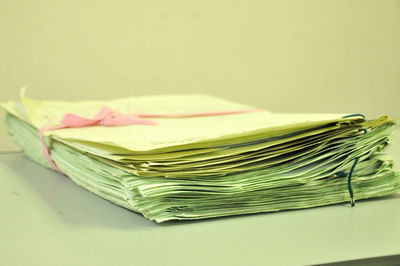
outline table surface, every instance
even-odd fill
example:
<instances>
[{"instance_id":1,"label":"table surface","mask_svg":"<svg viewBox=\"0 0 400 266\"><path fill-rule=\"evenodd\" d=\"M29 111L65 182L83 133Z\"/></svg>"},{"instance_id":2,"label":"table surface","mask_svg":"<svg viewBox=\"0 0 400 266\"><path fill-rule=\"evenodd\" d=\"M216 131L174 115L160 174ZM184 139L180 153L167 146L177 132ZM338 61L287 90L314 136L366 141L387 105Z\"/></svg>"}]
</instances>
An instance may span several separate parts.
<instances>
[{"instance_id":1,"label":"table surface","mask_svg":"<svg viewBox=\"0 0 400 266\"><path fill-rule=\"evenodd\" d=\"M173 222L158 224L147 220L140 215L115 205L85 190L66 178L33 162L20 153L0 154L0 256L3 265L251 265L258 264L289 265L325 263L400 254L400 194L380 199L359 201L353 209L347 204L343 204L300 210L212 219L189 222ZM395 141L389 152L400 162L400 140ZM399 128L395 134L400 137Z\"/></svg>"}]
</instances>

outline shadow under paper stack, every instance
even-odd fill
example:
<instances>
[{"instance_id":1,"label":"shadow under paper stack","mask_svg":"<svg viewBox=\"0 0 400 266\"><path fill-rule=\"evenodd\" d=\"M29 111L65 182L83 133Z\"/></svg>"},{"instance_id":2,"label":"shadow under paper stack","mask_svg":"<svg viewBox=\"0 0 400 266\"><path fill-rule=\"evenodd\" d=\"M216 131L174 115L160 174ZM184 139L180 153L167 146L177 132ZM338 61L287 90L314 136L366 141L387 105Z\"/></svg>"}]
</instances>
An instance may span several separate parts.
<instances>
[{"instance_id":1,"label":"shadow under paper stack","mask_svg":"<svg viewBox=\"0 0 400 266\"><path fill-rule=\"evenodd\" d=\"M355 200L391 195L400 190L400 172L395 169L393 159L384 151L390 142L395 122L384 116L378 119L366 121L362 115L330 114L284 114L259 111L226 115L183 118L154 118L155 125L134 125L110 127L96 126L81 128L69 128L46 132L46 142L51 152L51 158L60 169L77 184L96 194L121 206L143 214L147 219L159 221L197 219L234 215L313 207L351 201L349 194L353 190ZM43 101L22 98L22 103L9 102L1 105L7 110L6 122L9 133L15 141L30 158L47 167L52 168L44 156L38 132L40 128L57 125L66 113L73 113L90 118L104 105L123 112L158 113L168 114L236 110L252 107L204 95L163 95L104 101L67 102Z\"/></svg>"}]
</instances>

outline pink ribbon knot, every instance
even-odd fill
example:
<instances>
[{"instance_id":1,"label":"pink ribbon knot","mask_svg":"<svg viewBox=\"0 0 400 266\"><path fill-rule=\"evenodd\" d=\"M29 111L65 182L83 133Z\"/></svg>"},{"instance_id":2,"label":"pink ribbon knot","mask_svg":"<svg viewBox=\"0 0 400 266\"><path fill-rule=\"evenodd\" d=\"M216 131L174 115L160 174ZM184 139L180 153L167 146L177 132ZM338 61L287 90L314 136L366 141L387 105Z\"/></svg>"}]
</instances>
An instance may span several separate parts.
<instances>
[{"instance_id":1,"label":"pink ribbon knot","mask_svg":"<svg viewBox=\"0 0 400 266\"><path fill-rule=\"evenodd\" d=\"M111 109L107 107L102 107L98 114L92 119L85 118L71 113L66 114L63 118L61 122L66 128L71 127L76 127L99 126L119 126L139 124L148 125L156 125L157 123L150 120L141 119L139 114L124 114L118 111Z\"/></svg>"}]
</instances>

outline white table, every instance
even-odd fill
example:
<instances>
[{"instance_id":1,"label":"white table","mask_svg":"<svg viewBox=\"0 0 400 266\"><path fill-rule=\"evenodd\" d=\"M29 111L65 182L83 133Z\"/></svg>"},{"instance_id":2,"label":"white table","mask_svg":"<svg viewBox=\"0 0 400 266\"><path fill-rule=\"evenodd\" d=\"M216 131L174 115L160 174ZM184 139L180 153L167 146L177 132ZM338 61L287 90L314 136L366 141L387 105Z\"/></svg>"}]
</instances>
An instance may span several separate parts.
<instances>
[{"instance_id":1,"label":"white table","mask_svg":"<svg viewBox=\"0 0 400 266\"><path fill-rule=\"evenodd\" d=\"M68 179L31 161L20 153L0 154L0 260L2 265L255 265L291 265L324 263L394 255L390 260L400 259L400 195L375 200L359 201L353 209L347 204L301 210L213 219L191 222L178 222L158 224L147 220L140 215L117 206L81 188ZM400 163L400 140L397 140L391 152Z\"/></svg>"}]
</instances>

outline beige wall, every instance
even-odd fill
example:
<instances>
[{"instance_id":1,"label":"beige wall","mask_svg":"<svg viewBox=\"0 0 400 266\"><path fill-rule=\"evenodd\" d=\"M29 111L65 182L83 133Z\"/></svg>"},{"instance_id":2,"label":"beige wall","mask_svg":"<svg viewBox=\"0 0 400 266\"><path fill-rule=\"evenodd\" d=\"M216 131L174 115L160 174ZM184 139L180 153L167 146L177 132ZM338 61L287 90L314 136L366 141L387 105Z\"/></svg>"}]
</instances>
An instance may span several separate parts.
<instances>
[{"instance_id":1,"label":"beige wall","mask_svg":"<svg viewBox=\"0 0 400 266\"><path fill-rule=\"evenodd\" d=\"M37 98L75 100L79 99L119 97L161 93L186 93L199 92L208 93L281 112L352 112L363 113L372 118L382 114L387 114L400 118L400 29L400 1L352 1L348 0L322 1L216 1L140 1L122 0L106 1L0 0L0 100L17 100L20 86L28 86L28 96ZM0 130L0 151L15 149L2 126Z\"/></svg>"}]
</instances>

